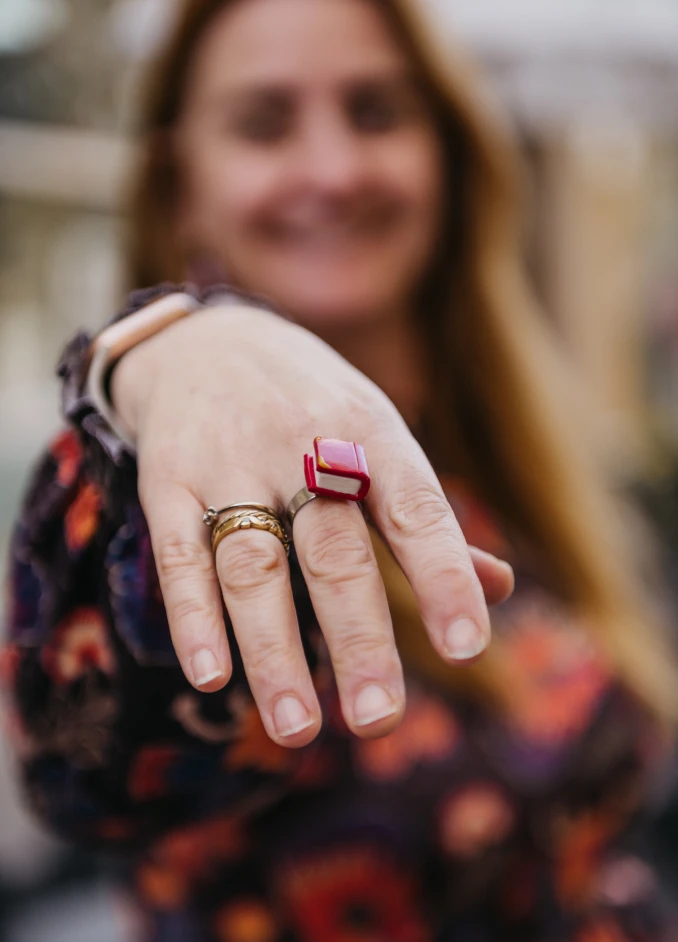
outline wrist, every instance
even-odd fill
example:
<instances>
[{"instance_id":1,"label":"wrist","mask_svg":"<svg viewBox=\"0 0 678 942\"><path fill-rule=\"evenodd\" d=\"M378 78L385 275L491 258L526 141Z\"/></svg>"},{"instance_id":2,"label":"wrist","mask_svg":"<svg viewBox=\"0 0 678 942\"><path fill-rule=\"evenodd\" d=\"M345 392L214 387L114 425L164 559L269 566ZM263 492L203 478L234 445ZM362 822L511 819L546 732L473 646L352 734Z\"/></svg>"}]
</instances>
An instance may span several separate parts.
<instances>
[{"instance_id":1,"label":"wrist","mask_svg":"<svg viewBox=\"0 0 678 942\"><path fill-rule=\"evenodd\" d=\"M203 307L228 302L267 308L266 304L220 284L200 294L190 285L163 284L151 289L133 292L125 309L119 312L95 338L82 331L69 341L59 358L57 372L62 381L61 394L63 417L81 431L87 440L95 440L105 455L119 467L136 457L135 433L142 419L145 404L152 393L151 373L155 377L159 364L156 351L146 359L146 348L157 345L155 335L175 320L173 316L165 317L167 307L178 312L176 302L181 295L187 307L180 316ZM131 428L124 428L116 409L124 415Z\"/></svg>"},{"instance_id":2,"label":"wrist","mask_svg":"<svg viewBox=\"0 0 678 942\"><path fill-rule=\"evenodd\" d=\"M154 370L152 351L148 349L154 345L148 341L125 353L113 366L110 372L108 386L111 403L122 424L135 442L138 434L140 410L144 402L148 401Z\"/></svg>"},{"instance_id":3,"label":"wrist","mask_svg":"<svg viewBox=\"0 0 678 942\"><path fill-rule=\"evenodd\" d=\"M89 368L87 374L87 393L99 413L130 449L135 450L136 436L134 430L126 423L111 399L111 373L126 354L138 347L145 347L151 339L171 325L192 313L203 305L193 295L183 292L166 295L104 329L94 340L91 347ZM125 383L123 394L124 409L129 413L136 425L138 398L126 396L127 389L135 390Z\"/></svg>"}]
</instances>

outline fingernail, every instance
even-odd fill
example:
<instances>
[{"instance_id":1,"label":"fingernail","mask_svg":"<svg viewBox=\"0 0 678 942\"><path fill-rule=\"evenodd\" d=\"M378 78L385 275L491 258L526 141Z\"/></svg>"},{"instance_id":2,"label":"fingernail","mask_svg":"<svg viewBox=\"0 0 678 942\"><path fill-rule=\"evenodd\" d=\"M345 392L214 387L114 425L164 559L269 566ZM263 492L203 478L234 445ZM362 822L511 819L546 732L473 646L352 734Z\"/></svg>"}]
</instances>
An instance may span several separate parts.
<instances>
[{"instance_id":1,"label":"fingernail","mask_svg":"<svg viewBox=\"0 0 678 942\"><path fill-rule=\"evenodd\" d=\"M311 726L313 721L304 705L297 698L290 696L283 696L276 703L273 710L273 717L275 729L279 736L286 737L294 735Z\"/></svg>"},{"instance_id":2,"label":"fingernail","mask_svg":"<svg viewBox=\"0 0 678 942\"><path fill-rule=\"evenodd\" d=\"M190 665L194 680L194 685L197 687L203 686L223 674L219 667L215 656L211 650L204 648L201 649L191 658Z\"/></svg>"},{"instance_id":3,"label":"fingernail","mask_svg":"<svg viewBox=\"0 0 678 942\"><path fill-rule=\"evenodd\" d=\"M514 573L514 569L510 563L494 555L488 554L491 558L495 565L498 565L499 567L512 574Z\"/></svg>"},{"instance_id":4,"label":"fingernail","mask_svg":"<svg viewBox=\"0 0 678 942\"><path fill-rule=\"evenodd\" d=\"M487 644L484 634L476 623L468 618L461 618L453 623L448 629L445 638L445 653L449 658L459 660L466 660L476 657L486 648Z\"/></svg>"},{"instance_id":5,"label":"fingernail","mask_svg":"<svg viewBox=\"0 0 678 942\"><path fill-rule=\"evenodd\" d=\"M502 568L509 574L513 577L515 575L513 567L510 563L505 560L498 558L500 557L492 556L496 566L497 565Z\"/></svg>"},{"instance_id":6,"label":"fingernail","mask_svg":"<svg viewBox=\"0 0 678 942\"><path fill-rule=\"evenodd\" d=\"M376 685L368 685L360 691L355 700L354 707L354 724L359 727L366 726L392 715L397 712L397 707L385 689Z\"/></svg>"}]
</instances>

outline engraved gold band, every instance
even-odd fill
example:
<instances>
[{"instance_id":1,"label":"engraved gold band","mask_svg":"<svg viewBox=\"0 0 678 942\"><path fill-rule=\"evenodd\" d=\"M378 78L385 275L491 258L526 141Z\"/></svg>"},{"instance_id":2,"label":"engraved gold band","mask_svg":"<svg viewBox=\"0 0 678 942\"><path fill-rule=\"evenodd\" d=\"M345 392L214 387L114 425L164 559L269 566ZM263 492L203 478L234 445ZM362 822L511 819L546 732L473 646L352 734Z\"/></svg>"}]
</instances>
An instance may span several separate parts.
<instances>
[{"instance_id":1,"label":"engraved gold band","mask_svg":"<svg viewBox=\"0 0 678 942\"><path fill-rule=\"evenodd\" d=\"M264 504L252 502L242 502L231 504L220 510L216 510L213 506L208 507L203 516L203 522L208 526L213 529L223 515L242 510L248 510L265 512L277 516L276 512L271 508Z\"/></svg>"},{"instance_id":2,"label":"engraved gold band","mask_svg":"<svg viewBox=\"0 0 678 942\"><path fill-rule=\"evenodd\" d=\"M211 507L206 511L203 520L212 530L212 550L215 555L221 541L226 537L241 530L255 529L270 533L280 540L284 547L287 554L289 554L290 542L280 517L273 509L262 504L250 503L240 503L231 505L218 511Z\"/></svg>"}]
</instances>

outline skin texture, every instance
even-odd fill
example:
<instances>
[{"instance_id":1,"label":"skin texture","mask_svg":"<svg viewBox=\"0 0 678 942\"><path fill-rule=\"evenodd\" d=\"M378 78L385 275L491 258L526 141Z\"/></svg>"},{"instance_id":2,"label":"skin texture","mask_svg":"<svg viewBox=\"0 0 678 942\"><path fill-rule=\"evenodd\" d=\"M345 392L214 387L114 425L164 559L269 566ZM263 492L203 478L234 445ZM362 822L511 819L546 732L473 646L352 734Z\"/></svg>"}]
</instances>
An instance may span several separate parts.
<instances>
[{"instance_id":1,"label":"skin texture","mask_svg":"<svg viewBox=\"0 0 678 942\"><path fill-rule=\"evenodd\" d=\"M231 661L221 613L221 596L225 600L263 723L273 740L295 748L311 741L321 726L319 706L301 647L284 549L274 537L260 532L237 533L220 543L215 566L201 517L204 508L248 499L283 509L302 484L301 458L317 434L363 443L374 481L368 500L369 511L412 584L432 643L443 659L464 662L479 655L490 639L487 605L511 594L511 568L468 547L429 463L401 415L415 415L422 370L411 298L436 241L443 181L436 132L409 74L408 62L374 8L365 0L245 0L210 25L194 63L175 145L186 176L180 224L188 245L220 257L233 281L284 306L298 324L249 308L210 309L172 326L126 355L113 374L113 400L138 442L140 498L148 520L175 648L187 677L199 690L216 691L228 681ZM332 659L347 724L359 737L387 735L402 719L406 691L383 588L364 521L355 504L318 500L299 513L293 532L298 555ZM354 344L359 336L386 377L397 363L404 382L371 381L321 339L325 333L340 350L342 334Z\"/></svg>"}]
</instances>

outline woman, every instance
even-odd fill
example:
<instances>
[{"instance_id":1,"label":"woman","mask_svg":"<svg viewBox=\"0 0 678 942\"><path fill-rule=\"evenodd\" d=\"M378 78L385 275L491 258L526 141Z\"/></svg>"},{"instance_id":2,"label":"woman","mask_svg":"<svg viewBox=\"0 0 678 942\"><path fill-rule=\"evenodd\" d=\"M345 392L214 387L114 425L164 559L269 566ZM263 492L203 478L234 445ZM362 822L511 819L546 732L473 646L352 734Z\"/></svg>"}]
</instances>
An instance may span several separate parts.
<instances>
[{"instance_id":1,"label":"woman","mask_svg":"<svg viewBox=\"0 0 678 942\"><path fill-rule=\"evenodd\" d=\"M654 876L631 847L676 708L672 671L595 471L579 452L560 410L558 371L524 278L515 208L518 172L514 152L461 58L440 52L414 3L397 0L192 0L153 78L145 121L145 150L133 201L133 285L226 281L244 294L187 294L169 286L136 296L105 341L76 337L61 360L66 415L76 427L54 442L32 481L14 540L6 673L14 690L16 738L28 794L43 818L71 840L127 854L132 891L141 903L146 939L273 940L669 939L671 931ZM289 564L277 524L303 484L303 453L321 474L323 442L311 453L316 435L365 446L373 483L364 505L375 543L354 501L303 497L292 509L294 548ZM209 505L232 508L216 520L214 558L202 515ZM516 592L490 622L485 603L507 599L513 576L498 554L516 567ZM249 512L262 514L268 531L238 528ZM263 296L283 318L246 299Z\"/></svg>"}]
</instances>

